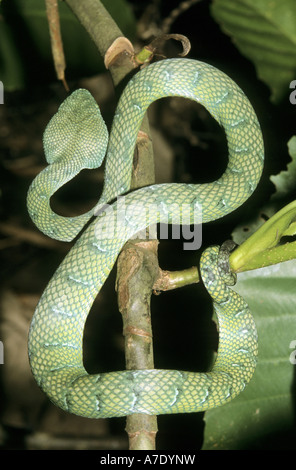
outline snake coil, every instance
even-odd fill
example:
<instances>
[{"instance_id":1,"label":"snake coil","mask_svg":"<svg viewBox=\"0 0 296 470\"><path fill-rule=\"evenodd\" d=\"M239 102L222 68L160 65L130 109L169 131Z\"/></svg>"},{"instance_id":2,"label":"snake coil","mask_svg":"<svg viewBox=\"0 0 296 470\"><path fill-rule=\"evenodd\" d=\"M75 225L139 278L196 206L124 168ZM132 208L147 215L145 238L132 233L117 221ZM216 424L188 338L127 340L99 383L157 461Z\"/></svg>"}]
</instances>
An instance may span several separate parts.
<instances>
[{"instance_id":1,"label":"snake coil","mask_svg":"<svg viewBox=\"0 0 296 470\"><path fill-rule=\"evenodd\" d=\"M83 365L82 342L84 324L93 302L109 274L124 243L136 233L152 223L172 222L176 206L182 207L183 215L191 220L195 205L202 205L202 222L218 219L236 209L248 198L257 186L262 171L264 155L261 130L252 106L240 88L226 75L210 65L190 59L169 59L153 64L140 71L130 80L121 97L114 118L109 141L107 131L98 107L88 91L78 90L68 97L48 125L44 134L44 149L49 165L33 181L28 193L28 210L35 224L49 236L63 240L72 240L94 214L100 213L82 234L59 267L42 295L33 317L29 335L29 354L32 371L38 384L56 405L72 413L92 418L102 418L128 415L134 413L160 414L202 411L226 403L242 391L251 378L255 369L257 349L257 333L252 316L245 301L228 286L229 278L216 246L206 249L202 255L200 265L203 282L212 298L219 322L219 347L216 361L212 370L206 373L171 370L136 370L112 372L89 375ZM219 180L202 185L172 184L153 185L129 193L133 153L138 132L145 112L152 102L166 96L180 96L194 100L204 105L225 130L228 144L229 160L225 172ZM107 155L103 193L96 207L82 216L67 218L55 214L50 207L50 198L57 189L71 179L83 168L94 168L101 164L107 147ZM125 194L125 205L129 216L119 217L120 206L117 200L106 211L101 208L121 194ZM143 208L154 204L158 208L148 220ZM116 218L118 223L115 232L113 222Z\"/></svg>"}]
</instances>

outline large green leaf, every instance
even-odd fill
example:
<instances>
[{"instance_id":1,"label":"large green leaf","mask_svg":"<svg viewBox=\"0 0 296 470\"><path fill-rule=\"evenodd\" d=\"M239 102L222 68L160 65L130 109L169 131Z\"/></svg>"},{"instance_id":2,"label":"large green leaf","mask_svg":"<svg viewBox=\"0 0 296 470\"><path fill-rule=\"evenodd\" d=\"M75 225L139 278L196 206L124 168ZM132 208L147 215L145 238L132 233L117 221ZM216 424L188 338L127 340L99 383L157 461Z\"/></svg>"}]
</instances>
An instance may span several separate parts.
<instances>
[{"instance_id":1,"label":"large green leaf","mask_svg":"<svg viewBox=\"0 0 296 470\"><path fill-rule=\"evenodd\" d=\"M288 150L291 160L287 165L287 168L276 175L270 176L270 179L274 185L275 190L270 199L258 212L253 214L253 219L246 221L236 227L232 234L234 241L239 245L249 238L260 227L265 223L266 217L270 218L271 217L288 202L296 198L296 136L293 136L288 142Z\"/></svg>"},{"instance_id":2,"label":"large green leaf","mask_svg":"<svg viewBox=\"0 0 296 470\"><path fill-rule=\"evenodd\" d=\"M206 427L203 449L230 449L293 448L294 444L291 433L293 426L295 399L296 392L295 387L295 364L296 335L296 261L294 260L269 267L240 274L238 283L234 288L247 300L256 322L259 339L259 354L257 367L254 376L244 392L227 405L210 411L205 414Z\"/></svg>"},{"instance_id":3,"label":"large green leaf","mask_svg":"<svg viewBox=\"0 0 296 470\"><path fill-rule=\"evenodd\" d=\"M282 199L286 197L291 197L291 194L295 194L296 190L296 136L293 136L288 143L288 147L289 153L291 157L291 162L288 162L287 169L282 171L277 175L270 177L270 180L274 183L276 190L275 194L272 196L272 200L277 200Z\"/></svg>"},{"instance_id":4,"label":"large green leaf","mask_svg":"<svg viewBox=\"0 0 296 470\"><path fill-rule=\"evenodd\" d=\"M240 52L255 64L259 77L271 88L273 101L279 101L289 90L289 84L295 78L296 66L296 57L295 53L296 43L296 1L292 0L213 0L212 13L215 19L221 26L222 30L230 36Z\"/></svg>"}]
</instances>

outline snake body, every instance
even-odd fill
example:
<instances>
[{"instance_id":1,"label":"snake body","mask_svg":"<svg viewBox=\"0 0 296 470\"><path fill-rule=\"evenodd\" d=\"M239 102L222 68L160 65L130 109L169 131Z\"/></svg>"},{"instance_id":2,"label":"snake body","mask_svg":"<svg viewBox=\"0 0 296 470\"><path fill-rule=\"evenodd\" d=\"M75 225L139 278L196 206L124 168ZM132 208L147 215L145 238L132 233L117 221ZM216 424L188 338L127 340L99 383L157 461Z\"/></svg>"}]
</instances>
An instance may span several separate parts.
<instances>
[{"instance_id":1,"label":"snake body","mask_svg":"<svg viewBox=\"0 0 296 470\"><path fill-rule=\"evenodd\" d=\"M49 200L54 191L85 167L95 167L101 163L107 144L107 132L98 108L90 94L85 90L77 90L63 104L46 129L44 137L45 152L50 165L33 181L28 194L28 207L30 215L39 228L50 236L65 240L75 237L92 215L97 214L95 219L84 231L59 267L42 295L33 317L29 335L29 354L32 371L38 384L56 405L74 414L92 418L102 418L128 415L134 413L160 414L202 411L226 403L242 391L251 378L255 369L257 349L257 336L253 318L244 300L228 286L229 278L219 262L219 247L210 247L203 252L200 265L203 282L212 298L219 324L219 349L213 369L208 374L173 370L129 370L88 375L83 365L82 341L84 325L91 306L111 270L122 247L126 241L148 225L160 222L173 223L175 206L182 207L182 215L192 222L195 206L202 205L202 222L214 220L227 214L241 205L255 189L261 175L264 156L261 130L253 108L240 88L226 75L211 65L188 59L168 59L151 65L137 73L127 85L119 101L112 126L108 147L103 193L96 207L83 216L64 218L51 211ZM225 129L229 154L228 166L220 179L207 185L168 184L154 185L129 192L133 154L137 136L145 112L152 102L165 96L180 96L200 102ZM103 206L121 194L125 194L125 211L122 217L120 199L108 206ZM145 208L149 206L158 207L148 217Z\"/></svg>"}]
</instances>

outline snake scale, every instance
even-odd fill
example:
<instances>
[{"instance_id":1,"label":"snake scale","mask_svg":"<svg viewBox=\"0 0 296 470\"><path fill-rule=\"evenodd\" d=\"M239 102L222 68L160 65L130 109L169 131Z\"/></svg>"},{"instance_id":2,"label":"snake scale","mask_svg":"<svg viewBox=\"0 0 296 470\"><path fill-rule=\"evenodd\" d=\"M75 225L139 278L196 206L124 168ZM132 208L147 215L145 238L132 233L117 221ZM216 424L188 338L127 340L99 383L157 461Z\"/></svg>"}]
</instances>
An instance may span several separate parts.
<instances>
[{"instance_id":1,"label":"snake scale","mask_svg":"<svg viewBox=\"0 0 296 470\"><path fill-rule=\"evenodd\" d=\"M127 370L88 375L83 365L82 339L85 321L94 300L108 276L124 243L149 224L161 222L171 223L174 215L169 208L179 205L186 216L191 217L196 204L202 205L202 222L208 222L224 216L243 204L256 188L262 172L264 156L262 134L253 108L241 89L226 75L212 66L192 59L166 59L148 66L134 75L123 91L116 110L109 139L106 128L97 105L88 91L79 89L75 91L66 99L48 125L44 134L44 149L49 165L33 180L28 193L28 210L35 224L49 236L63 240L72 240L95 213L95 218L86 228L55 273L41 297L31 323L29 335L29 357L33 374L38 384L55 404L65 410L78 415L93 418L117 417L137 413L157 414L194 412L206 410L226 403L242 391L251 378L255 369L257 350L257 336L254 322L245 300L229 287L233 283L219 259L219 247L215 246L206 249L201 257L200 268L204 284L212 298L219 325L219 345L216 360L212 370L206 373L172 370ZM139 129L146 110L153 101L169 96L180 96L194 100L204 106L225 130L229 154L227 168L219 180L205 184L158 184L129 192L133 154ZM96 207L82 216L68 218L55 214L50 207L50 196L83 168L94 168L101 164L107 147L107 152L103 193ZM118 197L125 193L125 215L117 218L116 228L114 221L120 210ZM147 221L144 207L154 203L158 208Z\"/></svg>"}]
</instances>

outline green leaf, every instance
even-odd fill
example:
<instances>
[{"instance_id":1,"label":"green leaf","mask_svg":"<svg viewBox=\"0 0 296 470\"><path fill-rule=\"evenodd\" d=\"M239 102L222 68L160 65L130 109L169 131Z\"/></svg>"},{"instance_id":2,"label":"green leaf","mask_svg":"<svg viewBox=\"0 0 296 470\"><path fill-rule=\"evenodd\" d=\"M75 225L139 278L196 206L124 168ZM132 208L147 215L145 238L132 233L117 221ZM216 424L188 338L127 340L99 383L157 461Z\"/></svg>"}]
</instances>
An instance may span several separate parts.
<instances>
[{"instance_id":1,"label":"green leaf","mask_svg":"<svg viewBox=\"0 0 296 470\"><path fill-rule=\"evenodd\" d=\"M237 248L230 256L230 265L232 270L236 272L251 270L296 258L296 242L290 241L280 245L282 237L290 236L295 234L296 210L296 200L285 206L267 221L254 233Z\"/></svg>"},{"instance_id":2,"label":"green leaf","mask_svg":"<svg viewBox=\"0 0 296 470\"><path fill-rule=\"evenodd\" d=\"M292 161L287 165L287 169L274 176L271 176L270 179L274 184L276 189L276 193L272 196L272 200L282 199L286 197L290 196L291 193L295 193L296 187L296 136L293 136L288 142L288 147L289 153L292 159Z\"/></svg>"},{"instance_id":3,"label":"green leaf","mask_svg":"<svg viewBox=\"0 0 296 470\"><path fill-rule=\"evenodd\" d=\"M265 449L294 448L294 437L291 433L294 425L295 385L293 381L296 343L296 302L295 289L296 261L295 260L254 271L243 273L238 276L238 283L235 288L247 301L255 319L259 340L259 350L258 363L253 378L244 391L240 395L227 405L205 412L205 436L203 449Z\"/></svg>"},{"instance_id":4,"label":"green leaf","mask_svg":"<svg viewBox=\"0 0 296 470\"><path fill-rule=\"evenodd\" d=\"M270 179L275 187L275 191L269 200L250 221L245 221L236 227L232 234L234 240L239 246L243 243L264 224L266 220L272 217L285 203L295 199L296 191L296 136L293 136L288 142L288 150L291 157L291 162L287 164L287 168L279 173L280 174L270 176ZM286 229L286 231L282 231L281 236L288 236L295 235L295 228L292 222Z\"/></svg>"},{"instance_id":5,"label":"green leaf","mask_svg":"<svg viewBox=\"0 0 296 470\"><path fill-rule=\"evenodd\" d=\"M259 78L269 86L272 92L271 97L272 101L277 102L288 92L290 82L295 79L296 65L295 49L296 45L296 0L256 0L214 0L212 7L212 14L216 21L220 24L223 31L231 37L234 43L243 55L252 61L256 68Z\"/></svg>"}]
</instances>

